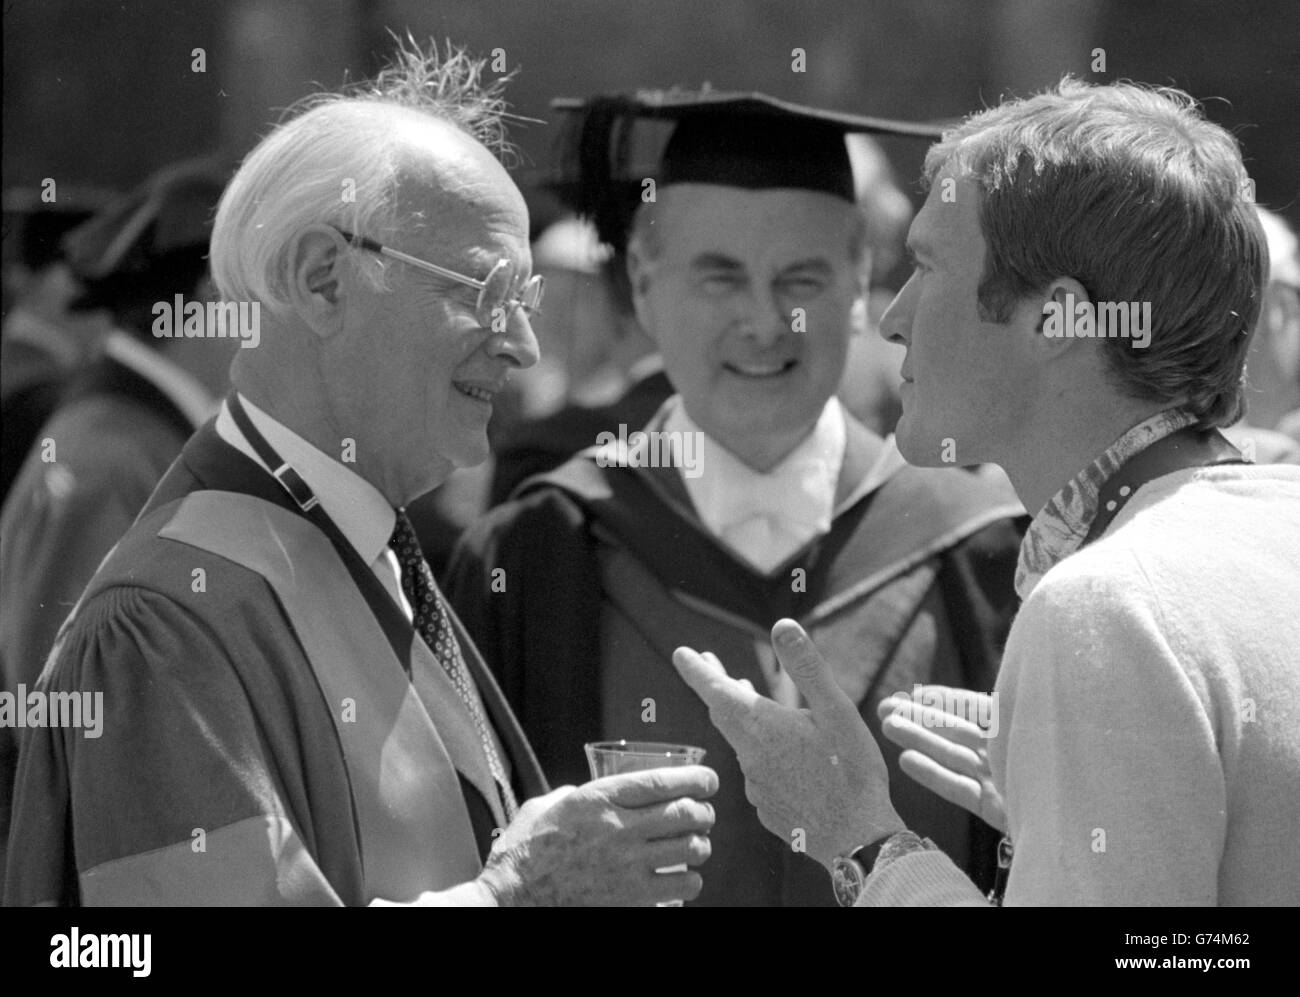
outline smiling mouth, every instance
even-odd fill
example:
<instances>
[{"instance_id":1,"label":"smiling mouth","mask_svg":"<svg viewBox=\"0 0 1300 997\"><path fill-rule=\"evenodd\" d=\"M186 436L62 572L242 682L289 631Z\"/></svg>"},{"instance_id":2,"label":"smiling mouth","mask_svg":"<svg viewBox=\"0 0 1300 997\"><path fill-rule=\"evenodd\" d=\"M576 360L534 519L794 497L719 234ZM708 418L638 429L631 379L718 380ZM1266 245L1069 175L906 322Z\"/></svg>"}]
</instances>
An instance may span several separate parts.
<instances>
[{"instance_id":1,"label":"smiling mouth","mask_svg":"<svg viewBox=\"0 0 1300 997\"><path fill-rule=\"evenodd\" d=\"M782 376L795 368L798 364L798 360L789 360L784 362L774 363L737 363L729 362L723 364L724 369L737 376L753 379L768 379Z\"/></svg>"},{"instance_id":2,"label":"smiling mouth","mask_svg":"<svg viewBox=\"0 0 1300 997\"><path fill-rule=\"evenodd\" d=\"M466 384L452 382L455 389L462 394L473 399L488 403L492 402L494 392L487 389Z\"/></svg>"}]
</instances>

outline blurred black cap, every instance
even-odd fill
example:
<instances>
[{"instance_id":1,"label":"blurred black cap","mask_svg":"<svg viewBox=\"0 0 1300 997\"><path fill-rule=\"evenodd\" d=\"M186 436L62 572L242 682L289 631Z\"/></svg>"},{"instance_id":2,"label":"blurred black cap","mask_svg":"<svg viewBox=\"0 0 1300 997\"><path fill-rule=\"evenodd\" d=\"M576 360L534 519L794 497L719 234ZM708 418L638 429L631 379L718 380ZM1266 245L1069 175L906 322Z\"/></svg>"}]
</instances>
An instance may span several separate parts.
<instances>
[{"instance_id":1,"label":"blurred black cap","mask_svg":"<svg viewBox=\"0 0 1300 997\"><path fill-rule=\"evenodd\" d=\"M45 188L37 186L6 188L3 193L4 262L17 263L36 271L63 258L61 241L66 234L86 221L119 195L105 188L60 182L53 202L46 199Z\"/></svg>"},{"instance_id":2,"label":"blurred black cap","mask_svg":"<svg viewBox=\"0 0 1300 997\"><path fill-rule=\"evenodd\" d=\"M190 294L206 269L206 257L214 214L229 171L215 160L203 159L168 165L64 237L63 247L70 266L87 290L72 306L75 310L104 307L116 310L135 306L147 300L166 299L177 293Z\"/></svg>"},{"instance_id":3,"label":"blurred black cap","mask_svg":"<svg viewBox=\"0 0 1300 997\"><path fill-rule=\"evenodd\" d=\"M662 185L678 183L712 183L751 189L790 188L812 190L854 201L853 175L844 136L849 133L890 134L934 141L940 137L941 125L907 122L812 108L753 93L674 89L576 99L560 98L551 106L569 115L559 139L559 170L553 186L568 207L593 221L602 240L621 253L647 177ZM660 141L649 149L645 143L657 128Z\"/></svg>"}]
</instances>

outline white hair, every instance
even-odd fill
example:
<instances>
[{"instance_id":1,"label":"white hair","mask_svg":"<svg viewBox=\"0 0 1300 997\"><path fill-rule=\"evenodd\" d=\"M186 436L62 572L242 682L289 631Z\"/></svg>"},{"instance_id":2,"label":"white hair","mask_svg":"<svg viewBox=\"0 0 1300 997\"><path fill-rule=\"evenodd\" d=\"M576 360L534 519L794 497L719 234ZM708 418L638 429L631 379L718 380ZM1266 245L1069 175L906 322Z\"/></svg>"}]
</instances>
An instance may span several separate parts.
<instances>
[{"instance_id":1,"label":"white hair","mask_svg":"<svg viewBox=\"0 0 1300 997\"><path fill-rule=\"evenodd\" d=\"M485 85L481 79L485 63L448 44L441 58L435 44L425 53L408 36L407 45L400 42L395 60L372 81L352 85L337 93L320 93L304 99L289 110L287 119L266 136L244 160L220 199L210 245L210 270L224 299L258 301L281 314L287 307L287 252L294 237L309 224L326 223L375 238L396 228L396 195L406 130L395 126L394 115L422 115L449 124L474 138L509 164L516 155L505 134L506 104L501 94L508 75ZM372 259L362 271L377 289L385 288L383 263Z\"/></svg>"}]
</instances>

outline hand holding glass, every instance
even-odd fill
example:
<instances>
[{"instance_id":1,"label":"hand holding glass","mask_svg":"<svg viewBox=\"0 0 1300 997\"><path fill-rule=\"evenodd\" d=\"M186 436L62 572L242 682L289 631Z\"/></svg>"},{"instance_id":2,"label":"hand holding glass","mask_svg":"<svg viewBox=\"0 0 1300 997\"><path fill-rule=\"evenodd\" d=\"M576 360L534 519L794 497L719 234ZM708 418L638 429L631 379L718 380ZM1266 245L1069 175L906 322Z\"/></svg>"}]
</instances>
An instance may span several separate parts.
<instances>
[{"instance_id":1,"label":"hand holding glass","mask_svg":"<svg viewBox=\"0 0 1300 997\"><path fill-rule=\"evenodd\" d=\"M706 753L704 749L688 745L620 740L588 743L584 745L593 779L624 773L646 771L664 767L675 767L700 764ZM686 872L687 866L683 864L654 870L659 873ZM658 906L682 906L682 901L671 901Z\"/></svg>"}]
</instances>

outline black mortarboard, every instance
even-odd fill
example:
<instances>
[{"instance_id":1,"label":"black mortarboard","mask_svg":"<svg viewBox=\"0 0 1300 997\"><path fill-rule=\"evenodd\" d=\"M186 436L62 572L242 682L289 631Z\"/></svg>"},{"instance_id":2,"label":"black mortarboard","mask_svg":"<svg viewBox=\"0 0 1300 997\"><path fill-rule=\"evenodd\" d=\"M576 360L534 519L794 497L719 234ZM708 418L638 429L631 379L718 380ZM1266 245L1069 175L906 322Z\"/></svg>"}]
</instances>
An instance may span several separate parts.
<instances>
[{"instance_id":1,"label":"black mortarboard","mask_svg":"<svg viewBox=\"0 0 1300 997\"><path fill-rule=\"evenodd\" d=\"M43 187L19 187L6 189L3 193L4 258L7 263L11 260L34 270L38 270L63 258L61 241L66 234L85 222L116 196L106 189L60 182L54 202L45 200Z\"/></svg>"},{"instance_id":2,"label":"black mortarboard","mask_svg":"<svg viewBox=\"0 0 1300 997\"><path fill-rule=\"evenodd\" d=\"M71 307L78 309L101 307L117 308L151 298L190 292L206 270L206 256L216 207L223 189L227 171L214 159L202 159L173 164L164 168L70 233L63 242L70 268L88 289Z\"/></svg>"},{"instance_id":3,"label":"black mortarboard","mask_svg":"<svg viewBox=\"0 0 1300 997\"><path fill-rule=\"evenodd\" d=\"M662 185L677 183L713 183L752 189L786 187L819 191L854 201L853 177L844 135L853 132L907 136L934 141L940 137L942 127L812 108L758 94L674 89L580 99L560 98L551 106L570 115L560 136L559 174L553 186L568 206L593 221L603 241L622 252L632 216L640 202L645 178ZM637 146L647 128L636 128L638 122L657 122L671 133L653 153ZM638 169L636 164L657 163L655 168Z\"/></svg>"}]
</instances>

